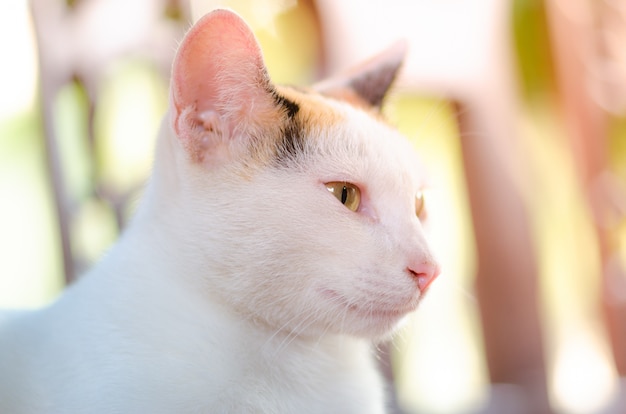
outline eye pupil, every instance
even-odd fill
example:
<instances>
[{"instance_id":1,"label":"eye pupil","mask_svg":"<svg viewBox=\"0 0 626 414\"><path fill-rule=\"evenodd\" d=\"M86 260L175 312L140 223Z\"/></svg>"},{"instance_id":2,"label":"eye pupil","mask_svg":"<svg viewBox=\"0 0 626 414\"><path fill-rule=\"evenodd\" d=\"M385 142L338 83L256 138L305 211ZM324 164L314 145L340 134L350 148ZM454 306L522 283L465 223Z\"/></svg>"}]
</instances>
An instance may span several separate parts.
<instances>
[{"instance_id":1,"label":"eye pupil","mask_svg":"<svg viewBox=\"0 0 626 414\"><path fill-rule=\"evenodd\" d=\"M325 184L328 191L333 194L336 199L347 208L355 213L359 208L361 200L361 196L359 188L355 185L347 182L329 182Z\"/></svg>"}]
</instances>

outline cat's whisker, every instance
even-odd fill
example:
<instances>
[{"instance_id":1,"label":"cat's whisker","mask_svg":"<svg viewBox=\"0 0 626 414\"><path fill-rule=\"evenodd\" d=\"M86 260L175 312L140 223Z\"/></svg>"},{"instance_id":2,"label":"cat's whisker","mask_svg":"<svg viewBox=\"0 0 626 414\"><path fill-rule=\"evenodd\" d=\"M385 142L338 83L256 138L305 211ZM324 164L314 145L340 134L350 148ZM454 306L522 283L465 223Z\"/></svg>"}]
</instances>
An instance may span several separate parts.
<instances>
[{"instance_id":1,"label":"cat's whisker","mask_svg":"<svg viewBox=\"0 0 626 414\"><path fill-rule=\"evenodd\" d=\"M325 328L319 336L315 344L315 348L318 348L328 332L330 327L330 324L326 324L326 326Z\"/></svg>"},{"instance_id":2,"label":"cat's whisker","mask_svg":"<svg viewBox=\"0 0 626 414\"><path fill-rule=\"evenodd\" d=\"M348 315L350 310L350 306L352 306L351 302L347 302L343 308L343 314L341 322L341 330L344 331L347 329L345 326L346 319Z\"/></svg>"},{"instance_id":3,"label":"cat's whisker","mask_svg":"<svg viewBox=\"0 0 626 414\"><path fill-rule=\"evenodd\" d=\"M276 329L272 335L265 341L261 348L264 348L269 345L272 341L279 333L284 332L291 323L295 320L300 319L304 313L304 315L308 314L304 311L300 313L296 313L290 318L282 324L280 328ZM288 336L292 332L299 327L302 321L289 331Z\"/></svg>"},{"instance_id":4,"label":"cat's whisker","mask_svg":"<svg viewBox=\"0 0 626 414\"><path fill-rule=\"evenodd\" d=\"M309 311L304 318L287 334L281 343L277 346L275 351L273 355L273 360L296 339L300 334L299 330L301 327L303 332L307 328L312 324L316 322L315 314Z\"/></svg>"},{"instance_id":5,"label":"cat's whisker","mask_svg":"<svg viewBox=\"0 0 626 414\"><path fill-rule=\"evenodd\" d=\"M390 347L394 349L396 352L400 353L401 351L401 349L400 349L396 338L392 337L389 341L390 343Z\"/></svg>"},{"instance_id":6,"label":"cat's whisker","mask_svg":"<svg viewBox=\"0 0 626 414\"><path fill-rule=\"evenodd\" d=\"M274 331L274 332L266 341L263 346L265 346L275 338L279 333L283 331L295 320L300 318L303 314L308 315L310 314L315 310L306 308L301 312L295 312L293 316L283 323L281 327ZM274 303L283 303L293 300L291 299L297 300L302 296L302 292L295 291L275 300Z\"/></svg>"},{"instance_id":7,"label":"cat's whisker","mask_svg":"<svg viewBox=\"0 0 626 414\"><path fill-rule=\"evenodd\" d=\"M262 349L269 345L271 345L272 340L280 333L284 331L287 326L296 319L300 317L300 315L296 314L283 324L280 328L276 329L272 335L268 338L260 348Z\"/></svg>"},{"instance_id":8,"label":"cat's whisker","mask_svg":"<svg viewBox=\"0 0 626 414\"><path fill-rule=\"evenodd\" d=\"M289 346L296 338L298 338L301 333L305 331L310 326L318 321L315 314L314 313L310 313L310 315L308 323L304 324L304 326L302 326L302 332L295 332L295 333L291 338L286 344L285 347Z\"/></svg>"},{"instance_id":9,"label":"cat's whisker","mask_svg":"<svg viewBox=\"0 0 626 414\"><path fill-rule=\"evenodd\" d=\"M443 111L444 107L448 105L448 101L442 100L437 100L436 104L431 107L428 112L424 115L422 120L420 120L418 129L415 134L416 138L422 137L423 132L430 128L433 121L438 113Z\"/></svg>"},{"instance_id":10,"label":"cat's whisker","mask_svg":"<svg viewBox=\"0 0 626 414\"><path fill-rule=\"evenodd\" d=\"M307 308L298 313L295 313L292 317L285 321L281 327L275 330L273 334L269 337L260 348L262 349L270 345L273 339L276 338L279 333L284 332L288 326L298 319L303 318L296 326L290 329L287 335L279 345L279 348L284 348L288 345L287 341L290 343L310 326L323 318L314 318L315 314L314 309L309 309ZM274 303L283 302L290 299L299 297L300 294L296 293L291 293L275 300ZM318 339L317 344L319 345L323 335L324 336L328 331L331 325L327 324L322 334ZM338 298L332 298L328 301L331 303L335 303L339 305L344 303Z\"/></svg>"}]
</instances>

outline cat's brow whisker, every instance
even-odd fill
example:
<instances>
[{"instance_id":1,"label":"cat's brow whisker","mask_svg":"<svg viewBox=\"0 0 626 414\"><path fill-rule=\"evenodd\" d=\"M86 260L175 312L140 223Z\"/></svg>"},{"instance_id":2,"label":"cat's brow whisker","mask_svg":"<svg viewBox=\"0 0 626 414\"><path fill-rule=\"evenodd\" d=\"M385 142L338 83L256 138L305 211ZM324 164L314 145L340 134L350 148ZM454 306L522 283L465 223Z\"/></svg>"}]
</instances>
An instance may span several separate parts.
<instances>
[{"instance_id":1,"label":"cat's brow whisker","mask_svg":"<svg viewBox=\"0 0 626 414\"><path fill-rule=\"evenodd\" d=\"M434 119L436 114L443 111L444 107L447 103L447 101L441 100L437 100L436 104L432 106L419 123L419 127L415 134L419 138L423 133L432 123Z\"/></svg>"}]
</instances>

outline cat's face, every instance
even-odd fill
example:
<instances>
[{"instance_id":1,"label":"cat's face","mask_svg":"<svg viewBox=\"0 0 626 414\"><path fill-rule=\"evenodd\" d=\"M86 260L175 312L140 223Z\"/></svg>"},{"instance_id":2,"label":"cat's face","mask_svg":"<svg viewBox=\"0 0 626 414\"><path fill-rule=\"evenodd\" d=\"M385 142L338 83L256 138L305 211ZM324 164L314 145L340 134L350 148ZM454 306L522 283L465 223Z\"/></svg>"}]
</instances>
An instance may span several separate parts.
<instances>
[{"instance_id":1,"label":"cat's face","mask_svg":"<svg viewBox=\"0 0 626 414\"><path fill-rule=\"evenodd\" d=\"M412 148L401 135L381 121L376 108L394 76L401 59L393 53L365 66L362 73L306 91L274 86L268 80L258 46L248 27L233 13L220 11L207 15L187 34L175 61L172 82L172 133L170 138L176 189L170 188L183 237L192 252L191 269L200 287L239 314L276 330L315 335L329 332L371 337L383 336L407 313L414 310L428 285L440 271L425 240L420 219L422 179ZM368 83L360 86L364 75Z\"/></svg>"}]
</instances>

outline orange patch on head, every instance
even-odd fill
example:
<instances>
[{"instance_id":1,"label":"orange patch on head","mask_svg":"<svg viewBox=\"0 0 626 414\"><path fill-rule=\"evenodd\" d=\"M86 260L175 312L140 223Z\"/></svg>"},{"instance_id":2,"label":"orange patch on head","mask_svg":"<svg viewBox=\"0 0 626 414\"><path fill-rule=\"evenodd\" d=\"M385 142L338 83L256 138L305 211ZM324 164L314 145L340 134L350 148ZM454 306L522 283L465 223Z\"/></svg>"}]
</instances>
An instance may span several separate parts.
<instances>
[{"instance_id":1,"label":"orange patch on head","mask_svg":"<svg viewBox=\"0 0 626 414\"><path fill-rule=\"evenodd\" d=\"M312 89L302 88L295 88L287 86L276 86L277 92L287 100L295 103L299 106L299 110L294 119L305 131L316 130L320 128L326 128L342 120L341 114L334 108L329 105L327 99L322 95Z\"/></svg>"}]
</instances>

